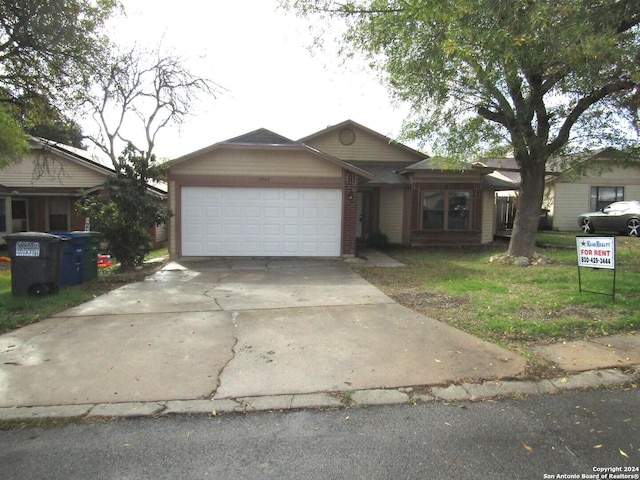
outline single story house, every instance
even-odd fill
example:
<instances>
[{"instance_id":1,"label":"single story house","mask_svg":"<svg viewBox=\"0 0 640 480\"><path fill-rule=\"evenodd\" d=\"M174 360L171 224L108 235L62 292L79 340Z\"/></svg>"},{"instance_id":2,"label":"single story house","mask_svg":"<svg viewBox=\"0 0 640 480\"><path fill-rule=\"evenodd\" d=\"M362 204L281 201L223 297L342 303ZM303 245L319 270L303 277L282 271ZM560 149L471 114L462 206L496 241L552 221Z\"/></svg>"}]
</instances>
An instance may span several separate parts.
<instances>
[{"instance_id":1,"label":"single story house","mask_svg":"<svg viewBox=\"0 0 640 480\"><path fill-rule=\"evenodd\" d=\"M455 170L442 168L436 160L353 121L348 120L295 141L265 129L261 129L200 149L169 162L167 172L170 208L175 213L169 224L170 253L175 257L202 256L288 256L335 257L356 255L357 241L383 235L390 243L409 246L452 245L476 245L491 242L495 233L494 200L496 190L514 189L514 184L485 166L471 165Z\"/></svg>"},{"instance_id":2,"label":"single story house","mask_svg":"<svg viewBox=\"0 0 640 480\"><path fill-rule=\"evenodd\" d=\"M113 166L107 161L84 150L72 147L40 138L32 137L31 142L31 150L22 161L8 165L0 170L0 240L4 243L4 234L28 231L38 231L43 232L85 230L86 219L75 210L74 203L85 193L99 193L106 180L116 174ZM166 184L158 183L149 188L150 193L165 202L167 195ZM158 228L155 233L156 242L166 241L166 226Z\"/></svg>"},{"instance_id":3,"label":"single story house","mask_svg":"<svg viewBox=\"0 0 640 480\"><path fill-rule=\"evenodd\" d=\"M580 214L588 212L598 211L614 201L629 200L640 200L640 165L625 161L620 151L612 148L605 148L600 150L578 154L549 161L543 206L549 213L549 228L559 231L580 231L577 219ZM513 158L482 161L487 165L508 177L516 184L520 183L519 168ZM516 196L515 191L498 193L512 199Z\"/></svg>"}]
</instances>

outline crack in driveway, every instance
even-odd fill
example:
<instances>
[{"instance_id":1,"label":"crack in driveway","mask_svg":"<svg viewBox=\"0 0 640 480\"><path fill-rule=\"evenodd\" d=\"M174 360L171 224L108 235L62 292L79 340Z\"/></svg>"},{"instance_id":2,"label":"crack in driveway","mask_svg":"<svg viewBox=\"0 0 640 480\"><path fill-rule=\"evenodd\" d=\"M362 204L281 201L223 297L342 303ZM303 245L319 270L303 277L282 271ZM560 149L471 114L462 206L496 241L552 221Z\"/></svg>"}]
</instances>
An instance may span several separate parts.
<instances>
[{"instance_id":1,"label":"crack in driveway","mask_svg":"<svg viewBox=\"0 0 640 480\"><path fill-rule=\"evenodd\" d=\"M217 380L216 387L213 392L210 393L209 398L213 398L217 392L220 387L222 375L224 371L228 366L235 358L237 353L236 348L239 342L238 331L237 318L239 314L237 311L233 311L231 315L231 320L233 328L233 335L234 341L231 347L231 354L229 359L225 363L219 370L217 376Z\"/></svg>"}]
</instances>

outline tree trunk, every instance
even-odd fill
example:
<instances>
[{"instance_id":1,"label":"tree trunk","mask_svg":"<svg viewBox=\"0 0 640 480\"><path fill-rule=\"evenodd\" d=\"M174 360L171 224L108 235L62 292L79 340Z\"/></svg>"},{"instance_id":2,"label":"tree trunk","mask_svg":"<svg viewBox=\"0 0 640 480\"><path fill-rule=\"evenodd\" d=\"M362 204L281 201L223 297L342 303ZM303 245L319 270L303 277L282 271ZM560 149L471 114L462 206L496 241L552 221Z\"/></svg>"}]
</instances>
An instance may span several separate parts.
<instances>
[{"instance_id":1,"label":"tree trunk","mask_svg":"<svg viewBox=\"0 0 640 480\"><path fill-rule=\"evenodd\" d=\"M533 164L529 164L521 167L521 182L519 199L510 242L507 255L515 257L526 257L530 259L535 255L535 245L542 205L545 183L545 161L540 161Z\"/></svg>"}]
</instances>

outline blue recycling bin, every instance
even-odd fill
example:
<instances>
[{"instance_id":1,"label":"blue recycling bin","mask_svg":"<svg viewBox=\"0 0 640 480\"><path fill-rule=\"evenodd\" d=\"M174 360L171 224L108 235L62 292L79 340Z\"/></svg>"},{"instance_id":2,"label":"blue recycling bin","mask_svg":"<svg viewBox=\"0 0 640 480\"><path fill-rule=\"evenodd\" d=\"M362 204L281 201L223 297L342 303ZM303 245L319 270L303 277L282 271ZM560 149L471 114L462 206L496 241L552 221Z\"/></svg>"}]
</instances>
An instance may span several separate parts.
<instances>
[{"instance_id":1,"label":"blue recycling bin","mask_svg":"<svg viewBox=\"0 0 640 480\"><path fill-rule=\"evenodd\" d=\"M84 277L84 259L87 242L90 235L83 232L52 232L50 233L69 239L64 243L63 256L60 270L59 283L62 286L71 286L83 283Z\"/></svg>"}]
</instances>

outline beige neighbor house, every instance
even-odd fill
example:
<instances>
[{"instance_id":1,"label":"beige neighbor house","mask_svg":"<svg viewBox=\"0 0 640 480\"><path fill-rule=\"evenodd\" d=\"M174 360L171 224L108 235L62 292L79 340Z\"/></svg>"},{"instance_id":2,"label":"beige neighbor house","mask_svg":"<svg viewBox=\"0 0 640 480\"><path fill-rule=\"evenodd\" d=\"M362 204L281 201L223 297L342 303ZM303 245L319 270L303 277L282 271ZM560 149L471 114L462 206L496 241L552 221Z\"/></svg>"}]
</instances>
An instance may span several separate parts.
<instances>
[{"instance_id":1,"label":"beige neighbor house","mask_svg":"<svg viewBox=\"0 0 640 480\"><path fill-rule=\"evenodd\" d=\"M4 243L4 234L28 231L47 232L85 230L85 217L79 215L75 208L75 202L85 193L99 194L105 181L115 174L113 167L102 159L83 150L40 138L33 137L31 141L31 152L20 162L10 164L0 170L0 243ZM159 183L149 188L149 192L160 201L167 201L166 184ZM166 240L166 227L157 227L155 234L156 243Z\"/></svg>"},{"instance_id":2,"label":"beige neighbor house","mask_svg":"<svg viewBox=\"0 0 640 480\"><path fill-rule=\"evenodd\" d=\"M570 158L563 158L555 162L550 162L547 173L545 194L543 206L549 213L548 227L558 231L581 231L577 219L581 213L598 211L614 201L629 200L640 200L640 166L626 164L619 151L612 148L607 148L596 151L580 154ZM520 183L519 169L513 159L506 158L487 161L486 164L495 168L516 183ZM515 192L498 192L499 197L505 195L515 197ZM565 168L568 161L575 162L573 167Z\"/></svg>"},{"instance_id":3,"label":"beige neighbor house","mask_svg":"<svg viewBox=\"0 0 640 480\"><path fill-rule=\"evenodd\" d=\"M475 165L459 170L442 170L425 155L349 120L295 141L263 129L212 145L168 162L169 205L175 215L170 222L169 234L170 252L174 257L205 256L291 256L334 257L355 255L358 243L384 234L390 243L409 246L450 245L475 245L492 242L494 233L494 198L496 190L515 188L503 177L493 173L493 169Z\"/></svg>"}]
</instances>

